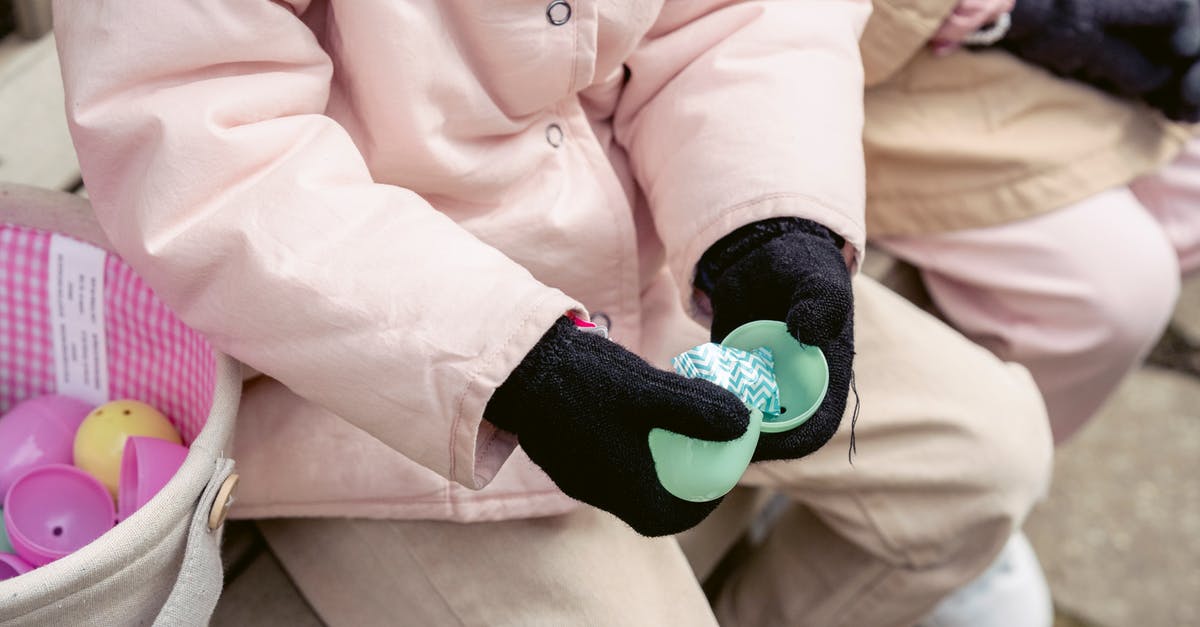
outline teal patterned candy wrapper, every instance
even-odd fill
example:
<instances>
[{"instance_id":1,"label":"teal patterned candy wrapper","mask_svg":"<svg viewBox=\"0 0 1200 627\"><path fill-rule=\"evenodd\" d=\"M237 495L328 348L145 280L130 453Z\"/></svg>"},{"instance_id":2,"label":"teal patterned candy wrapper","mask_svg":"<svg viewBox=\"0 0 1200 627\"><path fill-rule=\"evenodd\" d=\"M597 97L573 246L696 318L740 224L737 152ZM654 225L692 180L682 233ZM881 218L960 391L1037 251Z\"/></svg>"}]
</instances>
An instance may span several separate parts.
<instances>
[{"instance_id":1,"label":"teal patterned candy wrapper","mask_svg":"<svg viewBox=\"0 0 1200 627\"><path fill-rule=\"evenodd\" d=\"M735 394L748 406L768 415L778 415L780 411L780 398L778 384L774 373L775 367L772 350L764 347L748 351L707 342L673 358L672 363L674 370L682 376L708 380Z\"/></svg>"}]
</instances>

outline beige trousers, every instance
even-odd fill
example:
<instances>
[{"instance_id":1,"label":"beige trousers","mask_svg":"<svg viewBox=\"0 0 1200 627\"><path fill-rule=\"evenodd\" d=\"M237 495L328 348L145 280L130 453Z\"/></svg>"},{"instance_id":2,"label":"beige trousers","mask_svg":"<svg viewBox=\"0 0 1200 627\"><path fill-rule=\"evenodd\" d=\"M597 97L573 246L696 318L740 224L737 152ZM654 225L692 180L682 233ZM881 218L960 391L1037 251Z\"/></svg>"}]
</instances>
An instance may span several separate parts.
<instances>
[{"instance_id":1,"label":"beige trousers","mask_svg":"<svg viewBox=\"0 0 1200 627\"><path fill-rule=\"evenodd\" d=\"M800 625L868 627L913 624L945 595L984 570L1048 485L1052 445L1044 408L1026 371L1002 362L867 278L857 278L857 385L862 397L853 465L848 460L851 419L828 446L803 460L754 465L743 483L787 494L792 503L760 546L732 574L711 610L676 539L641 539L614 517L587 507L561 517L478 524L414 521L319 520L266 521L260 526L275 553L320 617L329 625L713 625ZM703 525L681 541L699 553L712 543L728 546L729 532L715 534Z\"/></svg>"}]
</instances>

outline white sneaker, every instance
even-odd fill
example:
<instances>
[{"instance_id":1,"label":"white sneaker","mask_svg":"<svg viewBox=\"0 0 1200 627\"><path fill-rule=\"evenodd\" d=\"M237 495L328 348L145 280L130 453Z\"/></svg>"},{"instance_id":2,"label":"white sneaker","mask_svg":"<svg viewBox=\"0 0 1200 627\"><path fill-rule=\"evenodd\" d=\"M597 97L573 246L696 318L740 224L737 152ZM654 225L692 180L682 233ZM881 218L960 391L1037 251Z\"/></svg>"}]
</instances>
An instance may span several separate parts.
<instances>
[{"instance_id":1,"label":"white sneaker","mask_svg":"<svg viewBox=\"0 0 1200 627\"><path fill-rule=\"evenodd\" d=\"M1051 627L1054 619L1050 592L1038 559L1023 532L1018 531L1010 539L989 568L977 578L963 586L944 599L928 617L920 623L921 627Z\"/></svg>"}]
</instances>

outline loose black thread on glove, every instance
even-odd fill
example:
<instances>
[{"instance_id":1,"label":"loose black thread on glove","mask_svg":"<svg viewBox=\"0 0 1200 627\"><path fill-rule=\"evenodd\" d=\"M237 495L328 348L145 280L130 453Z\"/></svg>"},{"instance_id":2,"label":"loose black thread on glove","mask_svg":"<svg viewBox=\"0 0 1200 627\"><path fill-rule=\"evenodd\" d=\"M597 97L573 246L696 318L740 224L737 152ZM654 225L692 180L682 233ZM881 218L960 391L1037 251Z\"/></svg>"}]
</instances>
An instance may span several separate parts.
<instances>
[{"instance_id":1,"label":"loose black thread on glove","mask_svg":"<svg viewBox=\"0 0 1200 627\"><path fill-rule=\"evenodd\" d=\"M850 383L850 386L855 398L855 403L852 418L849 449L848 452L848 460L851 466L853 466L856 453L856 435L855 431L859 414L860 406L860 398L856 386L855 374L852 371Z\"/></svg>"}]
</instances>

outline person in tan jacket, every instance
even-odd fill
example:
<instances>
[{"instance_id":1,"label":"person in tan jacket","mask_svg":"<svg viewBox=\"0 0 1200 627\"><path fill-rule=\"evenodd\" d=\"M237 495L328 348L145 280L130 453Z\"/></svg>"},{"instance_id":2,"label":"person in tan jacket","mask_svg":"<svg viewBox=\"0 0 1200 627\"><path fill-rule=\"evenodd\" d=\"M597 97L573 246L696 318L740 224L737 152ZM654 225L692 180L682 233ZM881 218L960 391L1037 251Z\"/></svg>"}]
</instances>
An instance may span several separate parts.
<instances>
[{"instance_id":1,"label":"person in tan jacket","mask_svg":"<svg viewBox=\"0 0 1200 627\"><path fill-rule=\"evenodd\" d=\"M1179 289L1181 272L1200 266L1200 146L1194 145L1190 127L1169 121L1149 107L1111 96L1081 81L1065 80L1002 50L960 50L938 55L929 45L957 4L956 0L880 0L862 39L867 86L864 140L867 163L868 229L877 245L920 268L926 284L941 312L960 330L1001 356L1027 365L1038 381L1048 406L1056 439L1063 442L1092 416L1125 374L1143 358L1168 321Z\"/></svg>"},{"instance_id":2,"label":"person in tan jacket","mask_svg":"<svg viewBox=\"0 0 1200 627\"><path fill-rule=\"evenodd\" d=\"M934 303L951 324L999 356L1028 366L1046 400L1056 442L1065 441L1092 417L1125 375L1142 360L1169 321L1179 291L1181 274L1200 267L1200 145L1189 126L1168 120L1162 112L1186 119L1196 114L1185 82L1194 77L1196 38L1171 36L1196 20L1196 2L1115 2L1116 13L1144 23L1110 31L1132 33L1127 40L1105 39L1094 23L1082 30L1097 37L1094 50L1023 23L1018 37L1047 37L1046 42L999 40L999 47L963 48L967 37L1013 18L1013 29L1033 11L1062 23L1085 16L1113 16L1082 0L878 0L864 35L868 232L877 246L918 267ZM1176 44L1192 57L1144 48L1141 56L1133 43L1163 47ZM942 607L985 606L976 600L949 599ZM929 625L959 624L941 609ZM1025 550L1031 580L1041 579L1035 559ZM1138 32L1156 19L1161 30ZM982 621L977 612L974 624L1026 624Z\"/></svg>"}]
</instances>

